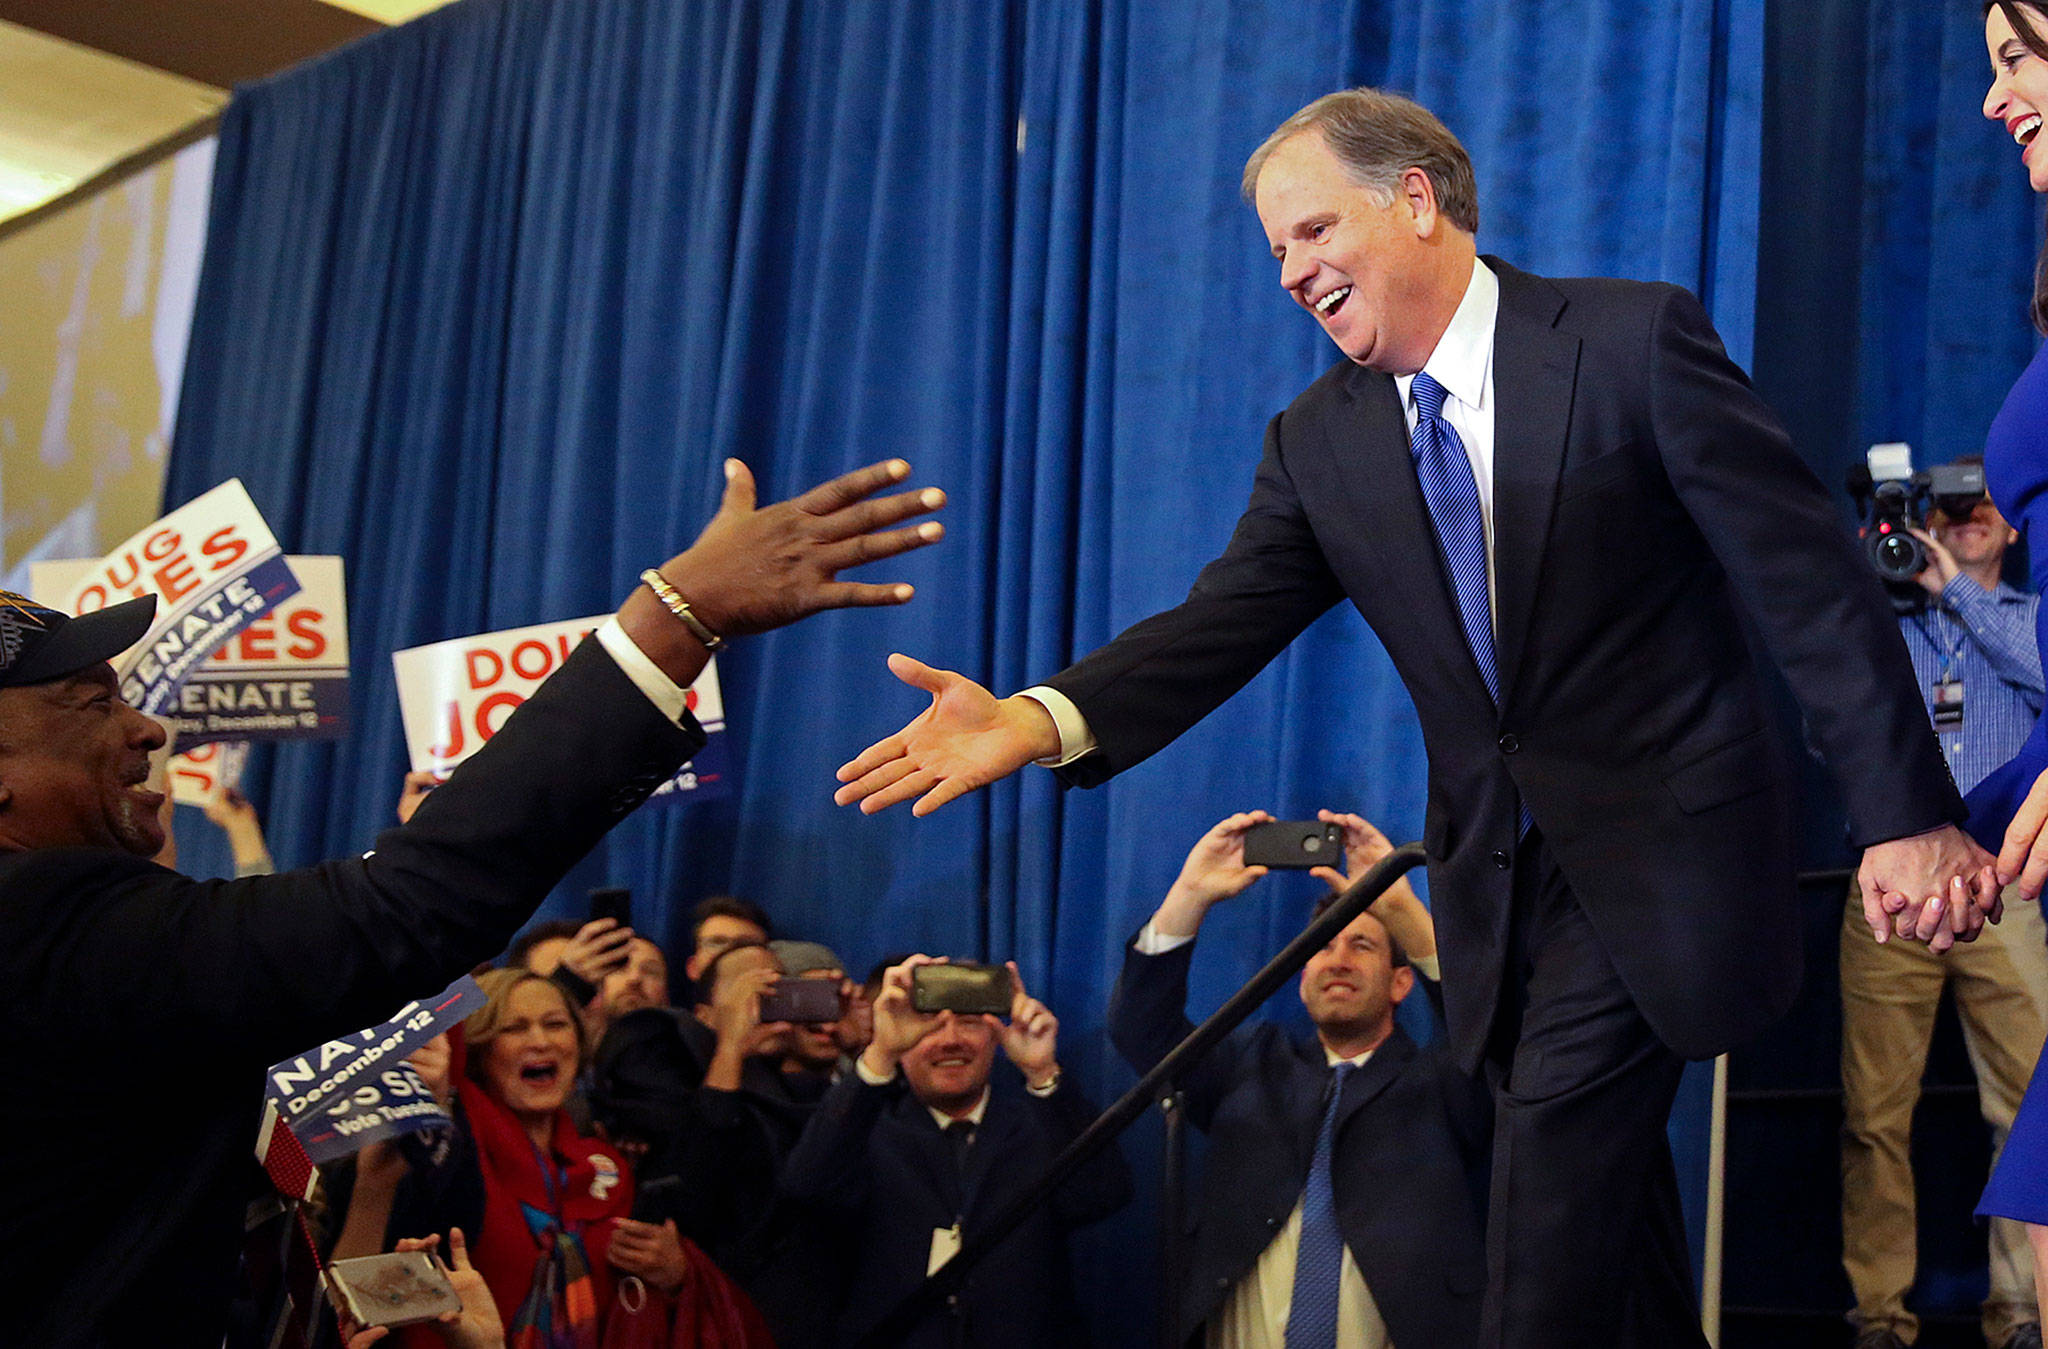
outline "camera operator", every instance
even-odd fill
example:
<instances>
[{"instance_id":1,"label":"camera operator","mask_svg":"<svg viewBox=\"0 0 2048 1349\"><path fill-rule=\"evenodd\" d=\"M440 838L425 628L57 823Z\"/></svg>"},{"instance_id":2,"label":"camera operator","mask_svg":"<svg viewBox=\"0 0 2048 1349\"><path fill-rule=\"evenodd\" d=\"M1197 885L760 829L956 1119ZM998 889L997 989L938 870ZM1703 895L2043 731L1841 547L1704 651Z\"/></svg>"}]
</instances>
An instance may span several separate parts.
<instances>
[{"instance_id":1,"label":"camera operator","mask_svg":"<svg viewBox=\"0 0 2048 1349\"><path fill-rule=\"evenodd\" d=\"M1944 987L1952 983L1978 1085L1981 1112L2001 1148L2048 1027L2048 955L2037 905L2009 905L2003 924L1986 927L1981 940L1937 954L1914 942L1873 943L1867 939L1860 893L1852 881L1839 954L1844 1020L1842 1063L1846 1111L1842 1137L1844 1266L1855 1294L1859 1349L1888 1349L1913 1342L1919 1324L1902 1302L1915 1277L1915 1197L1907 1145L1934 1016ZM2006 550L2018 537L1987 496L1971 504L1937 497L1925 530L1911 529L1926 551L1926 565L1912 578L1928 595L1924 609L1900 614L1900 628L1955 784L1965 792L2018 751L2043 705L2043 675L2034 633L2038 599L2000 581ZM2025 1349L2042 1343L2027 1246L2019 1225L1994 1218L1990 1238L1989 1294L1983 1308L1984 1341L1995 1349Z\"/></svg>"}]
</instances>

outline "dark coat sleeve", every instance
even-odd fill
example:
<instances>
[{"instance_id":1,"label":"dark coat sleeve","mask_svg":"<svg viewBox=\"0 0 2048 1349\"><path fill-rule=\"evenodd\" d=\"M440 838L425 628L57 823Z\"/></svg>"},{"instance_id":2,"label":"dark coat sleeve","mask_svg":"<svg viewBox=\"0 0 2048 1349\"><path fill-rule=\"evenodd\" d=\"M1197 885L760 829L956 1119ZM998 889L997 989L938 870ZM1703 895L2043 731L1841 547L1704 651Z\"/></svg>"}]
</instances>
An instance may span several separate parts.
<instances>
[{"instance_id":1,"label":"dark coat sleeve","mask_svg":"<svg viewBox=\"0 0 2048 1349\"><path fill-rule=\"evenodd\" d=\"M1673 489L1703 536L1803 709L1844 795L1858 846L1917 833L1965 815L1933 733L1896 623L1870 570L1849 540L1825 489L1794 451L1782 427L1724 351L1698 299L1680 287L1668 286L1651 326L1646 362L1653 438Z\"/></svg>"},{"instance_id":2,"label":"dark coat sleeve","mask_svg":"<svg viewBox=\"0 0 2048 1349\"><path fill-rule=\"evenodd\" d=\"M852 1072L833 1085L806 1126L783 1171L779 1187L783 1195L795 1201L823 1205L842 1210L859 1210L868 1202L872 1170L867 1163L868 1141L878 1119L905 1090L900 1075L889 1083L872 1087Z\"/></svg>"},{"instance_id":3,"label":"dark coat sleeve","mask_svg":"<svg viewBox=\"0 0 2048 1349\"><path fill-rule=\"evenodd\" d=\"M1106 645L1045 682L1076 703L1097 739L1098 750L1056 771L1070 785L1093 786L1154 754L1244 686L1303 630L1344 596L1302 511L1281 450L1281 415L1271 419L1250 500L1224 553L1203 568L1182 605L1135 624Z\"/></svg>"},{"instance_id":4,"label":"dark coat sleeve","mask_svg":"<svg viewBox=\"0 0 2048 1349\"><path fill-rule=\"evenodd\" d=\"M496 953L569 867L702 744L702 731L669 723L593 639L585 642L480 751L424 802L409 824L383 833L369 854L271 876L201 883L111 850L59 849L21 854L0 864L0 942L13 946L14 1019L30 1034L59 1032L80 1053L105 1053L128 1044L144 1025L170 1042L202 1043L211 1057L263 1064L375 1023L409 998L428 996L475 963Z\"/></svg>"},{"instance_id":5,"label":"dark coat sleeve","mask_svg":"<svg viewBox=\"0 0 2048 1349\"><path fill-rule=\"evenodd\" d=\"M1062 1227L1072 1228L1098 1221L1128 1205L1134 1193L1133 1178L1119 1145L1114 1140L1068 1176L1049 1201ZM1062 1084L1048 1096L1040 1097L1026 1093L1025 1107L1040 1117L1055 1156L1077 1139L1101 1112L1076 1086Z\"/></svg>"},{"instance_id":6,"label":"dark coat sleeve","mask_svg":"<svg viewBox=\"0 0 2048 1349\"><path fill-rule=\"evenodd\" d=\"M1112 1042L1129 1065L1140 1074L1148 1073L1195 1028L1184 1013L1188 975L1196 942L1191 941L1161 955L1140 954L1134 940L1126 946L1125 963L1111 998L1107 1024ZM1180 1082L1189 1118L1206 1131L1217 1107L1242 1075L1241 1060L1247 1049L1247 1038L1242 1030L1215 1046L1184 1074Z\"/></svg>"}]
</instances>

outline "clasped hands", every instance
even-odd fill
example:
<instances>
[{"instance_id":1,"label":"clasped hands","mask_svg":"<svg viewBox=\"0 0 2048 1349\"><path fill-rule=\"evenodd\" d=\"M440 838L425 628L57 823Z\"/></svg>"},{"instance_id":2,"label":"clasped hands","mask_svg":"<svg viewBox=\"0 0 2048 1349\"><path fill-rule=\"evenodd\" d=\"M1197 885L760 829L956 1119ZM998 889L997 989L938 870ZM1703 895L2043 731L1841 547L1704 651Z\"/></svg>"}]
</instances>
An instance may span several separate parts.
<instances>
[{"instance_id":1,"label":"clasped hands","mask_svg":"<svg viewBox=\"0 0 2048 1349\"><path fill-rule=\"evenodd\" d=\"M1858 877L1866 921L1879 944L1895 936L1924 942L1933 953L1945 951L1957 941L1974 941L1986 921L1997 922L2002 913L2001 893L2005 884L2020 878L2026 846L2016 849L2011 839L1996 859L1953 824L1917 835L1876 844L1865 850ZM2021 889L2026 899L2038 896L2041 878L2028 868L2033 890Z\"/></svg>"}]
</instances>

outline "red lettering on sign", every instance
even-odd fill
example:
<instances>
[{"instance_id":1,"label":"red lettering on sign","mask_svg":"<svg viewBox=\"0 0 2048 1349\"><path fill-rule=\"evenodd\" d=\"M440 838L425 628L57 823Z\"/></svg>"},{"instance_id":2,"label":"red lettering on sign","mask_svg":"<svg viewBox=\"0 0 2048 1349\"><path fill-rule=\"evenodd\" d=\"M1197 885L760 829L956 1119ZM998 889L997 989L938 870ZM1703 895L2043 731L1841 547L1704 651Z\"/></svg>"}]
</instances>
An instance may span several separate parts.
<instances>
[{"instance_id":1,"label":"red lettering on sign","mask_svg":"<svg viewBox=\"0 0 2048 1349\"><path fill-rule=\"evenodd\" d=\"M201 552L211 565L211 570L218 571L233 567L249 550L249 543L236 535L235 526L229 524L208 537L201 546Z\"/></svg>"},{"instance_id":2,"label":"red lettering on sign","mask_svg":"<svg viewBox=\"0 0 2048 1349\"><path fill-rule=\"evenodd\" d=\"M183 553L179 553L153 573L153 581L166 600L174 602L197 588L199 583L197 575L192 571L189 560Z\"/></svg>"},{"instance_id":3,"label":"red lettering on sign","mask_svg":"<svg viewBox=\"0 0 2048 1349\"><path fill-rule=\"evenodd\" d=\"M108 592L96 583L87 587L80 595L76 612L81 615L90 612L94 612L104 608L108 602Z\"/></svg>"},{"instance_id":4,"label":"red lettering on sign","mask_svg":"<svg viewBox=\"0 0 2048 1349\"><path fill-rule=\"evenodd\" d=\"M553 667L554 658L548 647L541 642L529 639L515 645L510 654L510 662L514 671L525 679L537 681L545 677Z\"/></svg>"},{"instance_id":5,"label":"red lettering on sign","mask_svg":"<svg viewBox=\"0 0 2048 1349\"><path fill-rule=\"evenodd\" d=\"M495 684L503 675L503 661L496 653L488 648L476 648L465 653L465 660L471 689L481 689ZM488 674L480 673L487 668Z\"/></svg>"},{"instance_id":6,"label":"red lettering on sign","mask_svg":"<svg viewBox=\"0 0 2048 1349\"><path fill-rule=\"evenodd\" d=\"M463 729L459 713L459 705L452 700L447 707L448 736L445 745L429 748L428 755L438 761L450 760L461 754L464 741Z\"/></svg>"},{"instance_id":7,"label":"red lettering on sign","mask_svg":"<svg viewBox=\"0 0 2048 1349\"><path fill-rule=\"evenodd\" d=\"M276 659L275 645L276 635L272 618L266 617L252 622L241 635L239 641L239 654L241 659L251 661L270 661Z\"/></svg>"},{"instance_id":8,"label":"red lettering on sign","mask_svg":"<svg viewBox=\"0 0 2048 1349\"><path fill-rule=\"evenodd\" d=\"M181 537L175 530L165 529L153 533L143 544L143 553L145 558L153 562L162 562L181 551L182 547Z\"/></svg>"},{"instance_id":9,"label":"red lettering on sign","mask_svg":"<svg viewBox=\"0 0 2048 1349\"><path fill-rule=\"evenodd\" d=\"M324 612L312 609L300 609L289 614L286 625L295 640L286 649L286 654L294 660L313 660L326 653L329 641L319 626L325 619Z\"/></svg>"},{"instance_id":10,"label":"red lettering on sign","mask_svg":"<svg viewBox=\"0 0 2048 1349\"><path fill-rule=\"evenodd\" d=\"M504 719L525 700L522 695L508 691L501 691L482 700L475 710L475 725L480 740L488 740L503 723Z\"/></svg>"},{"instance_id":11,"label":"red lettering on sign","mask_svg":"<svg viewBox=\"0 0 2048 1349\"><path fill-rule=\"evenodd\" d=\"M128 551L109 563L106 570L107 581L115 588L124 588L134 585L139 578L140 565L133 553ZM125 562L126 574L125 578L120 574Z\"/></svg>"}]
</instances>

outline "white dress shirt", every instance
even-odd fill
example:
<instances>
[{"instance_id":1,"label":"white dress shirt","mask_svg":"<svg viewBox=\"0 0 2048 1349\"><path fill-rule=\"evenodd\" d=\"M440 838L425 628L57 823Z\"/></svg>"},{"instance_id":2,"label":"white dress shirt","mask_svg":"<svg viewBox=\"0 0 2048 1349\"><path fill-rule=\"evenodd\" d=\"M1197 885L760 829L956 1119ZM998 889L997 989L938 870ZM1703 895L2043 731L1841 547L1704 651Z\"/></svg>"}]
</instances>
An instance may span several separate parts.
<instances>
[{"instance_id":1,"label":"white dress shirt","mask_svg":"<svg viewBox=\"0 0 2048 1349\"><path fill-rule=\"evenodd\" d=\"M1298 1199L1288 1219L1208 1322L1207 1349L1285 1349L1286 1328L1290 1310L1303 1217L1303 1203ZM1336 1349L1393 1349L1385 1323L1347 1245L1343 1251L1339 1283ZM1325 1049L1326 1061L1332 1066L1343 1061L1360 1068L1370 1059L1372 1051L1344 1060Z\"/></svg>"},{"instance_id":2,"label":"white dress shirt","mask_svg":"<svg viewBox=\"0 0 2048 1349\"><path fill-rule=\"evenodd\" d=\"M1495 581L1494 475L1493 470L1496 417L1492 360L1498 314L1499 286L1497 277L1475 258L1468 286L1450 323L1422 368L1447 392L1440 414L1458 434L1470 461L1479 498L1488 566L1488 593L1497 635L1497 589ZM1064 766L1092 751L1098 742L1079 709L1060 691L1043 685L1024 689L1021 694L1041 704L1053 718L1059 734L1059 755L1039 762L1052 767ZM1413 374L1395 377L1411 439L1420 416L1412 395Z\"/></svg>"},{"instance_id":3,"label":"white dress shirt","mask_svg":"<svg viewBox=\"0 0 2048 1349\"><path fill-rule=\"evenodd\" d=\"M651 658L644 653L624 630L615 615L596 629L595 637L627 676L667 719L680 725L687 705L687 690L670 679Z\"/></svg>"}]
</instances>

